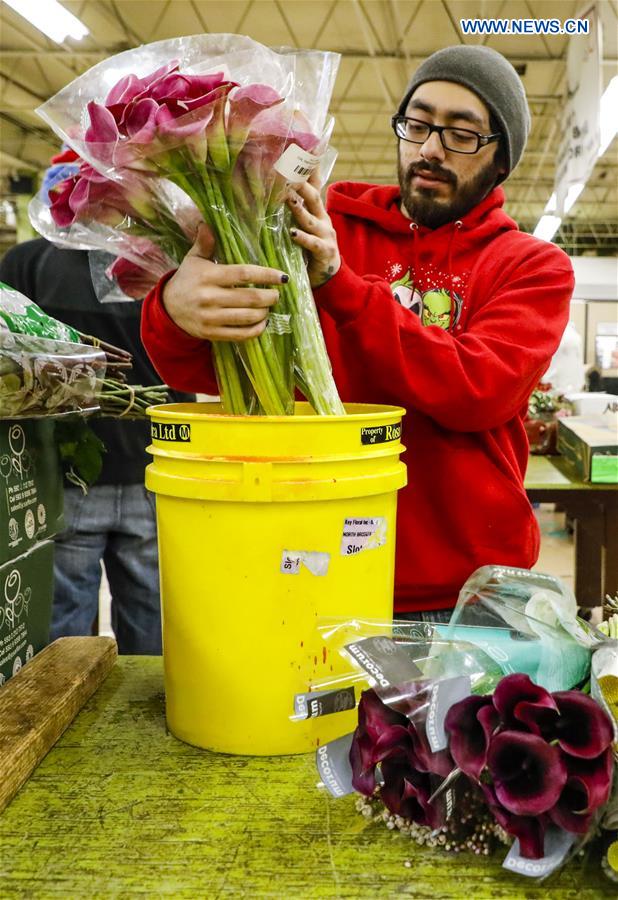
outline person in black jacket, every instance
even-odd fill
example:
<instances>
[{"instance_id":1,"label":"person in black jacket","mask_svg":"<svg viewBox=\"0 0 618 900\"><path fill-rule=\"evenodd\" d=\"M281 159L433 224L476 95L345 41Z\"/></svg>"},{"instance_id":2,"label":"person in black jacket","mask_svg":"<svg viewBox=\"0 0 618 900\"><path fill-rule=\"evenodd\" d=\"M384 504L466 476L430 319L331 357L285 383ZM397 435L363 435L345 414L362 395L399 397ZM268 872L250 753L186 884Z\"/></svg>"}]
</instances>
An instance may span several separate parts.
<instances>
[{"instance_id":1,"label":"person in black jacket","mask_svg":"<svg viewBox=\"0 0 618 900\"><path fill-rule=\"evenodd\" d=\"M103 561L112 596L112 624L121 654L157 654L161 652L161 633L158 558L154 497L144 488L144 471L149 459L145 449L149 442L149 422L102 418L90 420L90 425L106 447L101 475L85 496L80 488L65 485L65 531L55 539L55 592L52 616L51 640L64 635L90 635L97 613ZM81 331L128 350L133 356L133 368L127 372L129 382L147 385L161 384L142 346L140 338L141 301L101 302L96 296L91 277L88 251L61 249L42 238L25 242L10 249L0 263L0 280L26 295L51 315ZM171 399L194 400L194 396L175 394Z\"/></svg>"}]
</instances>

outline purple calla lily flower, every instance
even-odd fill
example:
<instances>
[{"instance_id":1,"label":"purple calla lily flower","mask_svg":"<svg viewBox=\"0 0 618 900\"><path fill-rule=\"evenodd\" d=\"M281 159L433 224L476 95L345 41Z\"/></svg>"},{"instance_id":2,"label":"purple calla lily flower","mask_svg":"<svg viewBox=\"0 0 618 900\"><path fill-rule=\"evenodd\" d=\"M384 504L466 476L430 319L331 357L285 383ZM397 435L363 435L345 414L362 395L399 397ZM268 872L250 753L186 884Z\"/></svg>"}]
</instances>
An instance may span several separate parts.
<instances>
[{"instance_id":1,"label":"purple calla lily flower","mask_svg":"<svg viewBox=\"0 0 618 900\"><path fill-rule=\"evenodd\" d=\"M230 97L229 113L227 126L228 132L228 139L233 150L233 154L237 155L247 139L251 126L255 118L264 111L282 103L284 99L270 86L262 84L254 84L238 88Z\"/></svg>"},{"instance_id":2,"label":"purple calla lily flower","mask_svg":"<svg viewBox=\"0 0 618 900\"><path fill-rule=\"evenodd\" d=\"M84 139L88 144L95 145L97 158L104 162L113 163L115 148L120 136L115 118L107 108L91 100L87 106L91 126L85 132Z\"/></svg>"},{"instance_id":3,"label":"purple calla lily flower","mask_svg":"<svg viewBox=\"0 0 618 900\"><path fill-rule=\"evenodd\" d=\"M577 691L554 692L554 698L560 714L555 725L555 736L562 750L569 755L583 759L593 759L605 751L611 744L613 737L613 729L609 718L605 712L591 697Z\"/></svg>"},{"instance_id":4,"label":"purple calla lily flower","mask_svg":"<svg viewBox=\"0 0 618 900\"><path fill-rule=\"evenodd\" d=\"M535 816L548 811L556 804L567 779L567 768L559 748L547 744L540 736L516 731L504 731L492 738L487 756L487 766L493 781L496 797L501 805L514 815Z\"/></svg>"},{"instance_id":5,"label":"purple calla lily flower","mask_svg":"<svg viewBox=\"0 0 618 900\"><path fill-rule=\"evenodd\" d=\"M404 754L412 745L407 729L408 719L384 704L373 690L363 691L359 704L358 713L358 726L354 734L350 752L350 759L353 775L352 784L359 793L371 795L375 787L375 766L394 752Z\"/></svg>"},{"instance_id":6,"label":"purple calla lily flower","mask_svg":"<svg viewBox=\"0 0 618 900\"><path fill-rule=\"evenodd\" d=\"M541 859L544 854L544 838L548 820L547 815L533 816L523 816L515 815L501 806L496 796L494 788L490 785L482 784L481 788L488 806L499 825L510 835L519 839L521 856L531 859Z\"/></svg>"},{"instance_id":7,"label":"purple calla lily flower","mask_svg":"<svg viewBox=\"0 0 618 900\"><path fill-rule=\"evenodd\" d=\"M48 194L50 203L50 213L55 224L61 227L67 227L71 225L75 218L75 214L70 205L70 198L78 180L78 176L73 176L58 183Z\"/></svg>"},{"instance_id":8,"label":"purple calla lily flower","mask_svg":"<svg viewBox=\"0 0 618 900\"><path fill-rule=\"evenodd\" d=\"M414 768L420 772L436 774L445 777L449 775L454 767L453 759L448 749L440 751L431 751L424 728L416 728L413 722L409 722L408 731L411 741L410 757Z\"/></svg>"},{"instance_id":9,"label":"purple calla lily flower","mask_svg":"<svg viewBox=\"0 0 618 900\"><path fill-rule=\"evenodd\" d=\"M160 270L169 270L170 263L159 248L149 240L137 238L133 248L136 252L139 245L139 252L144 256L144 266L140 266L133 262L122 257L118 257L108 268L106 273L109 278L115 280L123 292L128 296L138 300L142 300L160 278Z\"/></svg>"},{"instance_id":10,"label":"purple calla lily flower","mask_svg":"<svg viewBox=\"0 0 618 900\"><path fill-rule=\"evenodd\" d=\"M139 78L133 74L121 78L108 94L105 99L104 104L107 108L116 104L126 104L154 86L157 82L178 69L178 61L172 61L156 70L149 75Z\"/></svg>"},{"instance_id":11,"label":"purple calla lily flower","mask_svg":"<svg viewBox=\"0 0 618 900\"><path fill-rule=\"evenodd\" d=\"M499 722L498 714L494 708L491 697L470 696L453 705L448 712L445 721L445 729L450 738L449 745L451 754L457 766L468 776L478 781L487 761L487 754L491 738Z\"/></svg>"},{"instance_id":12,"label":"purple calla lily flower","mask_svg":"<svg viewBox=\"0 0 618 900\"><path fill-rule=\"evenodd\" d=\"M381 767L384 783L380 789L380 796L386 806L393 814L398 815L422 825L427 825L433 828L437 828L444 824L444 817L440 805L428 803L432 793L430 776L415 771L403 756L397 756L384 761Z\"/></svg>"},{"instance_id":13,"label":"purple calla lily flower","mask_svg":"<svg viewBox=\"0 0 618 900\"><path fill-rule=\"evenodd\" d=\"M555 823L569 831L577 833L585 833L596 810L607 802L611 790L613 766L612 748L608 748L594 760L567 758L568 778L556 806L550 811L550 815Z\"/></svg>"},{"instance_id":14,"label":"purple calla lily flower","mask_svg":"<svg viewBox=\"0 0 618 900\"><path fill-rule=\"evenodd\" d=\"M493 703L504 725L509 728L520 728L522 724L533 723L534 729L537 734L536 715L546 715L545 711L557 712L556 702L548 691L533 682L528 675L520 673L514 673L503 678L496 687L493 697Z\"/></svg>"}]
</instances>

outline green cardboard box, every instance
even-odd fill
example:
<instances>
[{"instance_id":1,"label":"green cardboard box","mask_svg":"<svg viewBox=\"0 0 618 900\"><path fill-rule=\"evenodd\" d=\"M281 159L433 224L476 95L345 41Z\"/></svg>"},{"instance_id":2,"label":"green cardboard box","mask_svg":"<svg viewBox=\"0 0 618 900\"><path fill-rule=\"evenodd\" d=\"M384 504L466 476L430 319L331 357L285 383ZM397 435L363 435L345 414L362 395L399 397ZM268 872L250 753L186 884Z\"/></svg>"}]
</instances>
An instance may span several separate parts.
<instances>
[{"instance_id":1,"label":"green cardboard box","mask_svg":"<svg viewBox=\"0 0 618 900\"><path fill-rule=\"evenodd\" d=\"M54 421L50 419L30 419L26 420L0 420L0 564L19 556L39 542L50 538L63 529L63 477L58 449L54 437Z\"/></svg>"},{"instance_id":2,"label":"green cardboard box","mask_svg":"<svg viewBox=\"0 0 618 900\"><path fill-rule=\"evenodd\" d=\"M0 566L0 686L14 674L49 642L49 632L53 595L54 576L53 572L54 544L52 540L39 543L20 556Z\"/></svg>"},{"instance_id":3,"label":"green cardboard box","mask_svg":"<svg viewBox=\"0 0 618 900\"><path fill-rule=\"evenodd\" d=\"M559 418L557 448L559 453L571 461L582 480L594 483L618 483L618 414L610 411L598 415Z\"/></svg>"}]
</instances>

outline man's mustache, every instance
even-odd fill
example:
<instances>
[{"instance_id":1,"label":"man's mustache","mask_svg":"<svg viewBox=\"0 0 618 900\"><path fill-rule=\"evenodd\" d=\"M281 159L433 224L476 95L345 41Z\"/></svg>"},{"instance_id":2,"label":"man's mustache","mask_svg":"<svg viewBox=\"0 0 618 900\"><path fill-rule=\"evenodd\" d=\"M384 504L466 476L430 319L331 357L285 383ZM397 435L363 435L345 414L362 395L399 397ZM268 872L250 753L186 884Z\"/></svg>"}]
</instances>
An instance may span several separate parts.
<instances>
[{"instance_id":1,"label":"man's mustache","mask_svg":"<svg viewBox=\"0 0 618 900\"><path fill-rule=\"evenodd\" d=\"M439 164L431 162L418 162L410 165L406 174L406 179L409 184L415 175L424 174L430 174L442 179L446 182L455 186L457 183L457 178L454 173L442 168Z\"/></svg>"}]
</instances>

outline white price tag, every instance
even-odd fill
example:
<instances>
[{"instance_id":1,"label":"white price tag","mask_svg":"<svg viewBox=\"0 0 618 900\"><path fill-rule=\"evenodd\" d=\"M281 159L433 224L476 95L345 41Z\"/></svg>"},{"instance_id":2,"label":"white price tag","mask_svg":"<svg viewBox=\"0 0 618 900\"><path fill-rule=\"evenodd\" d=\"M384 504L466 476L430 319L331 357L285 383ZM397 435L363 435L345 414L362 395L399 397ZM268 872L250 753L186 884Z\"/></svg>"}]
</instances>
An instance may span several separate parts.
<instances>
[{"instance_id":1,"label":"white price tag","mask_svg":"<svg viewBox=\"0 0 618 900\"><path fill-rule=\"evenodd\" d=\"M307 181L314 169L319 165L321 157L310 153L304 150L296 144L291 143L274 165L275 170L280 174L288 181L294 183L302 183Z\"/></svg>"}]
</instances>

